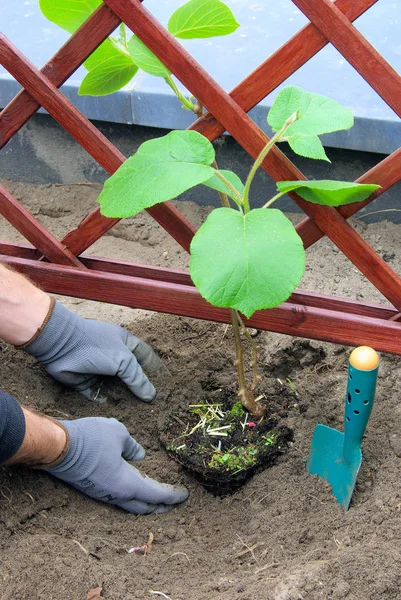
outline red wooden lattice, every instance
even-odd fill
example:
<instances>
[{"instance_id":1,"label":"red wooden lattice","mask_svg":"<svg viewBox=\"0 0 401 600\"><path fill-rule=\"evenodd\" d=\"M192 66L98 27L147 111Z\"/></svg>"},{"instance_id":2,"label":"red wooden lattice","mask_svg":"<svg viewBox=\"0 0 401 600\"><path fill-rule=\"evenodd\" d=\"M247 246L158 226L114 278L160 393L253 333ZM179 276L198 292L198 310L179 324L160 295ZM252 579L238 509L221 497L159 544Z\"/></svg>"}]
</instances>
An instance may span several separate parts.
<instances>
[{"instance_id":1,"label":"red wooden lattice","mask_svg":"<svg viewBox=\"0 0 401 600\"><path fill-rule=\"evenodd\" d=\"M212 140L227 130L252 157L256 158L268 139L246 113L328 43L333 44L396 113L401 117L401 78L351 23L378 0L291 0L311 21L263 63L228 95L152 16L138 0L103 0L105 1L40 71L0 33L0 62L24 88L0 114L0 148L4 146L40 106L44 107L108 173L113 174L126 158L57 90L63 83L122 21L159 57L183 84L210 111L190 126ZM0 212L33 246L27 246L0 242L2 260L35 280L49 292L222 322L230 322L229 311L211 306L201 298L186 272L132 263L85 256L83 252L117 223L118 219L106 219L96 209L60 241L42 226L5 188L0 186ZM306 248L326 234L337 246L391 303L388 307L298 291L279 308L256 312L248 323L254 327L287 334L351 345L368 344L378 349L401 354L401 280L347 222L347 218L401 179L401 147L361 177L358 182L377 183L383 187L365 202L336 209L307 203L294 193L289 194L308 216L297 227ZM171 203L167 202L147 210L187 251L195 229ZM273 149L262 165L275 180L305 179L304 175L277 149Z\"/></svg>"}]
</instances>

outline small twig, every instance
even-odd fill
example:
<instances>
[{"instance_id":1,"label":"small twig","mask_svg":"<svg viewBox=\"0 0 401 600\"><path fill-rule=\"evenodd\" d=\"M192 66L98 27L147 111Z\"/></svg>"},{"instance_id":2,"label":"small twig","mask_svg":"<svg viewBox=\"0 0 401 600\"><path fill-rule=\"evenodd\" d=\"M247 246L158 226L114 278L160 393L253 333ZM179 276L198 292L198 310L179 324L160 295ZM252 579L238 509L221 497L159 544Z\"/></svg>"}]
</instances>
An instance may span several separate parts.
<instances>
[{"instance_id":1,"label":"small twig","mask_svg":"<svg viewBox=\"0 0 401 600\"><path fill-rule=\"evenodd\" d=\"M53 409L46 411L49 413L56 413L63 416L68 419L71 419L71 415L68 414L61 411L54 409Z\"/></svg>"},{"instance_id":2,"label":"small twig","mask_svg":"<svg viewBox=\"0 0 401 600\"><path fill-rule=\"evenodd\" d=\"M175 420L181 425L185 427L185 423L178 417L179 416L173 415L173 419Z\"/></svg>"},{"instance_id":3,"label":"small twig","mask_svg":"<svg viewBox=\"0 0 401 600\"><path fill-rule=\"evenodd\" d=\"M389 209L383 209L366 213L361 215L358 217L353 217L358 220L359 220L368 216L380 213L387 212L401 212L401 209L398 209L393 208Z\"/></svg>"},{"instance_id":4,"label":"small twig","mask_svg":"<svg viewBox=\"0 0 401 600\"><path fill-rule=\"evenodd\" d=\"M229 326L230 325L226 324L224 330L222 338L220 343L222 344L227 333Z\"/></svg>"},{"instance_id":5,"label":"small twig","mask_svg":"<svg viewBox=\"0 0 401 600\"><path fill-rule=\"evenodd\" d=\"M183 552L175 552L167 557L166 561L173 557L177 555L181 555L185 556L187 560L189 563L191 562L187 554Z\"/></svg>"},{"instance_id":6,"label":"small twig","mask_svg":"<svg viewBox=\"0 0 401 600\"><path fill-rule=\"evenodd\" d=\"M72 539L73 542L77 545L78 545L81 550L87 555L89 555L89 551L78 541L74 539Z\"/></svg>"},{"instance_id":7,"label":"small twig","mask_svg":"<svg viewBox=\"0 0 401 600\"><path fill-rule=\"evenodd\" d=\"M0 488L0 493L3 497L10 505L12 502L12 493L10 489L6 486L1 485ZM3 492L3 488L4 489L8 492L9 495L8 495Z\"/></svg>"},{"instance_id":8,"label":"small twig","mask_svg":"<svg viewBox=\"0 0 401 600\"><path fill-rule=\"evenodd\" d=\"M234 558L239 558L247 554L248 553L253 553L254 550L259 547L265 545L265 543L263 542L258 542L251 546L252 547L247 547L246 549L241 551L234 556Z\"/></svg>"},{"instance_id":9,"label":"small twig","mask_svg":"<svg viewBox=\"0 0 401 600\"><path fill-rule=\"evenodd\" d=\"M320 499L313 495L308 493L307 495L309 496L318 502L322 505L324 505L324 501L323 503Z\"/></svg>"},{"instance_id":10,"label":"small twig","mask_svg":"<svg viewBox=\"0 0 401 600\"><path fill-rule=\"evenodd\" d=\"M171 598L162 592L160 591L148 590L147 592L148 594L157 595L162 597L166 600L172 600Z\"/></svg>"},{"instance_id":11,"label":"small twig","mask_svg":"<svg viewBox=\"0 0 401 600\"><path fill-rule=\"evenodd\" d=\"M87 186L91 187L95 186L99 186L99 184L95 182L73 182L69 183L57 183L53 184L55 188L56 187L72 186L74 185L83 186Z\"/></svg>"},{"instance_id":12,"label":"small twig","mask_svg":"<svg viewBox=\"0 0 401 600\"><path fill-rule=\"evenodd\" d=\"M252 491L248 496L244 498L244 501L249 500L257 491L256 489Z\"/></svg>"},{"instance_id":13,"label":"small twig","mask_svg":"<svg viewBox=\"0 0 401 600\"><path fill-rule=\"evenodd\" d=\"M253 558L257 564L260 564L256 557L254 553L253 547L251 547L242 540L242 539L237 533L237 536L241 543L244 545L248 552L250 552Z\"/></svg>"},{"instance_id":14,"label":"small twig","mask_svg":"<svg viewBox=\"0 0 401 600\"><path fill-rule=\"evenodd\" d=\"M266 494L259 500L258 501L259 504L264 500L273 494L271 493L267 493L269 494Z\"/></svg>"},{"instance_id":15,"label":"small twig","mask_svg":"<svg viewBox=\"0 0 401 600\"><path fill-rule=\"evenodd\" d=\"M274 562L269 564L268 564L261 567L255 570L254 573L257 574L270 568L276 567L280 565L282 563Z\"/></svg>"},{"instance_id":16,"label":"small twig","mask_svg":"<svg viewBox=\"0 0 401 600\"><path fill-rule=\"evenodd\" d=\"M30 498L33 504L35 504L35 501L33 497L29 492L25 491L24 490L24 494Z\"/></svg>"},{"instance_id":17,"label":"small twig","mask_svg":"<svg viewBox=\"0 0 401 600\"><path fill-rule=\"evenodd\" d=\"M146 550L145 554L147 554L151 552L152 550L152 546L154 538L154 536L152 532L150 532L148 538L146 545Z\"/></svg>"},{"instance_id":18,"label":"small twig","mask_svg":"<svg viewBox=\"0 0 401 600\"><path fill-rule=\"evenodd\" d=\"M127 552L131 554L132 553L141 553L145 555L149 554L152 550L152 546L154 538L153 534L154 533L150 532L148 538L147 543L142 546L137 546L130 548Z\"/></svg>"}]
</instances>

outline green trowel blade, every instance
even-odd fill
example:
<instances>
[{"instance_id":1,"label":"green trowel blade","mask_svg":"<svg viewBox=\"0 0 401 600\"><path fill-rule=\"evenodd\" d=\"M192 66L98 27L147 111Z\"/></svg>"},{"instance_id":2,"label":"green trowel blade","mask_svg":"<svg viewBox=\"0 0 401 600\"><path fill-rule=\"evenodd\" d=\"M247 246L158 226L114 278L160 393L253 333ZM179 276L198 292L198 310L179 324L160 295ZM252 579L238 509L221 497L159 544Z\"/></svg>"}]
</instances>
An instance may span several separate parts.
<instances>
[{"instance_id":1,"label":"green trowel blade","mask_svg":"<svg viewBox=\"0 0 401 600\"><path fill-rule=\"evenodd\" d=\"M319 424L315 429L306 468L310 474L315 474L325 479L332 487L332 492L339 503L343 506L344 510L348 510L360 467L362 463L362 453L360 449L354 449L352 459L346 462L343 455L344 441L344 434L338 430Z\"/></svg>"}]
</instances>

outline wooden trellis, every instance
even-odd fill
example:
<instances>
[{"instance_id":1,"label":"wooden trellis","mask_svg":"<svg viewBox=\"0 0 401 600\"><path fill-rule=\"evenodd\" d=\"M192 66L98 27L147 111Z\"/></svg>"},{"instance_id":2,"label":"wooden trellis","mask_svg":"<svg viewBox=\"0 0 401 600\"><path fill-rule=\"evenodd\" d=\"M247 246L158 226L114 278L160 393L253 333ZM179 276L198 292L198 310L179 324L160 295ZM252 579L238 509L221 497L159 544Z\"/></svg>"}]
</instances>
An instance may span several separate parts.
<instances>
[{"instance_id":1,"label":"wooden trellis","mask_svg":"<svg viewBox=\"0 0 401 600\"><path fill-rule=\"evenodd\" d=\"M0 149L4 146L40 106L44 107L109 174L113 174L126 158L57 90L122 21L152 50L182 83L210 111L190 126L212 141L227 130L254 159L269 140L246 113L327 44L331 43L397 114L401 117L401 77L351 23L378 0L291 0L311 21L265 61L228 95L137 0L104 0L104 2L40 71L4 36L0 33L0 63L24 88L0 114ZM0 186L0 212L33 246L0 242L0 253L3 261L31 277L49 292L221 322L230 322L229 311L211 306L201 298L186 272L127 262L85 256L84 251L119 221L100 216L99 208L95 210L61 240L57 239L4 188ZM377 349L401 354L401 279L347 222L347 218L401 179L401 147L357 180L360 182L381 184L381 188L366 201L337 209L307 203L294 193L289 194L307 216L297 227L306 248L326 235L392 304L382 306L297 291L279 308L258 312L247 322L253 327L298 336L352 345L369 344ZM183 248L188 250L195 229L171 203L167 202L147 210ZM304 175L276 147L264 161L263 168L276 180L305 179Z\"/></svg>"}]
</instances>

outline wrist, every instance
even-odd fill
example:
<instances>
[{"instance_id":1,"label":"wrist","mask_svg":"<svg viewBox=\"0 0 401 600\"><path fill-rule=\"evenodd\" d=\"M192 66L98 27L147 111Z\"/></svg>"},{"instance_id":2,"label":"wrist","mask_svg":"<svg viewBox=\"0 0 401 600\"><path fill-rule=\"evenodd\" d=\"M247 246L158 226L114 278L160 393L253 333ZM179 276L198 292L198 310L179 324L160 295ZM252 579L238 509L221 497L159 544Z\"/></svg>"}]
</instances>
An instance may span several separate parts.
<instances>
[{"instance_id":1,"label":"wrist","mask_svg":"<svg viewBox=\"0 0 401 600\"><path fill-rule=\"evenodd\" d=\"M33 467L48 468L53 466L63 459L68 449L69 443L69 436L65 427L59 422L53 419L34 413L27 409L22 407L25 419L26 426L24 439L19 450L6 464L24 464Z\"/></svg>"},{"instance_id":2,"label":"wrist","mask_svg":"<svg viewBox=\"0 0 401 600\"><path fill-rule=\"evenodd\" d=\"M30 341L42 326L52 306L52 298L47 294L33 285L31 282L19 274L1 265L0 266L0 306L2 317L0 325L0 337L6 342L17 346L24 345Z\"/></svg>"}]
</instances>

